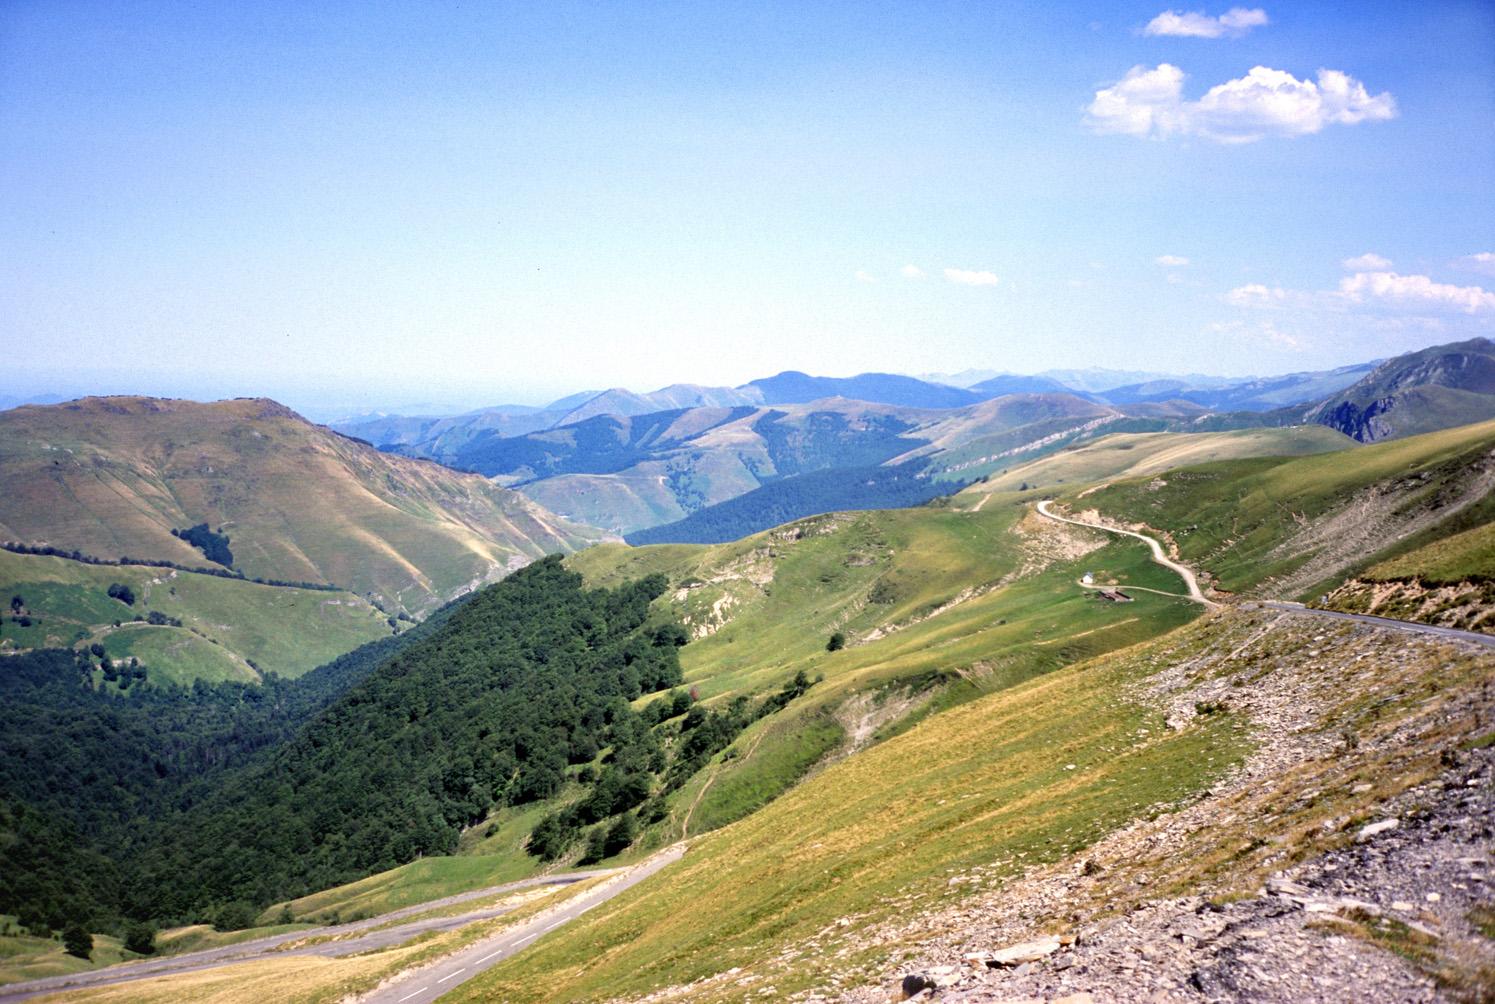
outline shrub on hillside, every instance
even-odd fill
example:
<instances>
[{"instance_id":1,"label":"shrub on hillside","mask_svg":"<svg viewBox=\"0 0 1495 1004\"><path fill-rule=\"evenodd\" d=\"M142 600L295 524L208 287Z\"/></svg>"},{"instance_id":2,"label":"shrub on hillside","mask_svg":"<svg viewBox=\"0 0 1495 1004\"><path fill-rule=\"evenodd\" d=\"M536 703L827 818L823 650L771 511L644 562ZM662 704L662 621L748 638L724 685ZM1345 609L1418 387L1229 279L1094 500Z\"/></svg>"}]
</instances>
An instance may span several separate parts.
<instances>
[{"instance_id":1,"label":"shrub on hillside","mask_svg":"<svg viewBox=\"0 0 1495 1004\"><path fill-rule=\"evenodd\" d=\"M74 922L65 929L62 936L65 949L68 954L87 960L91 958L93 947L93 937L80 923Z\"/></svg>"}]
</instances>

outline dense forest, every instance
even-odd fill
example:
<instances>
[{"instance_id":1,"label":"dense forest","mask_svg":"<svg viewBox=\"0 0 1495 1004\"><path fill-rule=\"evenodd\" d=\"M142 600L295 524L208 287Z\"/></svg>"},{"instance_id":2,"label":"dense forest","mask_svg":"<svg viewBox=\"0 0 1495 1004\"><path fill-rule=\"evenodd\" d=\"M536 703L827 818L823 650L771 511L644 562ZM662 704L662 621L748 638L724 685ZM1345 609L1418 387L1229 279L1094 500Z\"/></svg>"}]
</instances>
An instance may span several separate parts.
<instances>
[{"instance_id":1,"label":"dense forest","mask_svg":"<svg viewBox=\"0 0 1495 1004\"><path fill-rule=\"evenodd\" d=\"M94 689L87 653L41 651L0 661L0 751L9 767L0 780L0 838L8 864L0 879L0 909L55 928L77 920L101 930L133 919L172 922L206 920L237 927L269 903L349 880L426 855L452 852L461 831L495 808L582 789L586 823L600 823L619 840L636 822L617 818L672 784L670 746L699 752L655 706L678 707L682 721L698 710L679 692L658 699L646 715L632 710L630 700L680 683L678 650L687 637L678 624L650 619L650 604L667 585L658 575L611 590L584 590L580 578L549 557L441 612L406 634L371 644L296 681L132 689L126 696ZM579 826L545 845L555 855L583 837Z\"/></svg>"},{"instance_id":2,"label":"dense forest","mask_svg":"<svg viewBox=\"0 0 1495 1004\"><path fill-rule=\"evenodd\" d=\"M890 467L844 468L816 471L770 482L756 490L696 512L676 522L628 534L625 541L635 546L664 543L718 543L737 539L804 517L832 511L910 507L959 490L968 482L936 481L923 473L923 461L914 461Z\"/></svg>"},{"instance_id":3,"label":"dense forest","mask_svg":"<svg viewBox=\"0 0 1495 1004\"><path fill-rule=\"evenodd\" d=\"M127 692L95 685L88 651L42 650L0 659L0 756L7 767L0 775L0 843L8 867L0 871L0 912L20 914L22 926L60 928L81 917L109 926L124 912L124 878L151 852L158 822L198 804L219 782L264 749L288 740L312 717L374 671L380 663L438 629L464 601L458 599L409 632L367 644L291 682L270 674L261 685L233 682L135 687Z\"/></svg>"}]
</instances>

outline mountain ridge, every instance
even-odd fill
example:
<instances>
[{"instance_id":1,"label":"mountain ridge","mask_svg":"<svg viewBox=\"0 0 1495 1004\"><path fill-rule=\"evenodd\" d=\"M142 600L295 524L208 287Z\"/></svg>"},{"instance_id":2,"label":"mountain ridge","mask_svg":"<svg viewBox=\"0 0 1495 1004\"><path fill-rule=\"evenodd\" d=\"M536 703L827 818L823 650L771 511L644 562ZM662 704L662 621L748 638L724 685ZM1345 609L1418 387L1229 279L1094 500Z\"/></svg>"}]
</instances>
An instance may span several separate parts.
<instances>
[{"instance_id":1,"label":"mountain ridge","mask_svg":"<svg viewBox=\"0 0 1495 1004\"><path fill-rule=\"evenodd\" d=\"M120 395L0 412L0 477L16 488L0 496L0 535L21 543L46 544L101 557L135 556L201 565L202 553L169 531L206 522L232 538L236 567L251 577L333 583L376 598L387 608L421 611L552 550L572 550L603 535L563 520L531 501L428 460L391 455L308 421L274 400L248 398L209 403ZM315 481L314 501L303 489Z\"/></svg>"}]
</instances>

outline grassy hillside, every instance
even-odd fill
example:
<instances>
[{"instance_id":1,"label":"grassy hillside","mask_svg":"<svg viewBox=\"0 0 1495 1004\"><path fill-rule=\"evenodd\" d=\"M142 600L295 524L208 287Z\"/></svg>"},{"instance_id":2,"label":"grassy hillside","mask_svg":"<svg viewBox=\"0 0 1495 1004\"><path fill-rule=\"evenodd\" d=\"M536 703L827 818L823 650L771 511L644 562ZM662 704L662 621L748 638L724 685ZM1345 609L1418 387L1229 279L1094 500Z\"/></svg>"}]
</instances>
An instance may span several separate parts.
<instances>
[{"instance_id":1,"label":"grassy hillside","mask_svg":"<svg viewBox=\"0 0 1495 1004\"><path fill-rule=\"evenodd\" d=\"M1489 456L1495 444L1495 422L1486 422L1331 454L1229 461L1178 470L1158 477L1132 478L1084 495L1070 493L1060 497L1074 509L1092 508L1115 520L1144 523L1167 533L1183 559L1212 573L1225 590L1313 598L1364 568L1405 555L1394 567L1401 576L1458 572L1470 576L1494 576L1482 533L1454 536L1488 525L1495 517L1495 472Z\"/></svg>"},{"instance_id":2,"label":"grassy hillside","mask_svg":"<svg viewBox=\"0 0 1495 1004\"><path fill-rule=\"evenodd\" d=\"M709 709L726 709L736 697L770 694L799 672L822 680L778 714L753 723L681 788L662 797L665 812L620 859L632 860L682 835L719 828L767 804L826 758L846 755L942 709L1157 634L1197 616L1197 605L1142 591L1129 606L1105 604L1074 584L1084 570L1123 583L1176 592L1182 587L1171 574L1148 562L1144 546L1081 530L1073 532L1033 516L1014 495L970 514L935 508L821 516L730 544L594 547L567 560L593 586L616 586L650 574L664 574L672 585L655 606L683 620L695 639L680 651L686 683ZM433 856L289 903L296 917L379 913L412 902L534 874L544 863L524 850L530 832L543 816L576 800L585 790L572 785L551 800L499 809L464 833L456 856ZM843 650L827 652L827 641L837 630L847 638ZM266 921L279 914L278 903L264 913Z\"/></svg>"},{"instance_id":3,"label":"grassy hillside","mask_svg":"<svg viewBox=\"0 0 1495 1004\"><path fill-rule=\"evenodd\" d=\"M987 865L986 881L1003 882L1030 866L1078 851L1115 827L1155 807L1187 800L1238 761L1246 746L1231 715L1198 720L1188 729L1168 730L1158 713L1123 696L1139 671L1137 660L1115 659L1059 671L942 714L887 742L831 767L759 812L728 828L701 838L671 871L461 988L454 1000L517 998L528 988L545 988L531 1000L592 1000L690 981L735 967L763 966L778 953L822 944L841 918L853 918L857 928L938 900L955 901L975 890L947 882L954 874ZM786 993L815 981L814 966L803 966Z\"/></svg>"},{"instance_id":4,"label":"grassy hillside","mask_svg":"<svg viewBox=\"0 0 1495 1004\"><path fill-rule=\"evenodd\" d=\"M853 987L885 986L916 947L903 938L909 918L929 918L922 936L939 941L950 960L968 927L1011 899L1012 941L1069 929L1144 901L1207 894L1215 905L1255 895L1264 877L1296 860L1351 843L1380 801L1438 774L1440 750L1480 741L1479 691L1489 660L1343 624L1330 629L1337 658L1324 658L1325 625L1225 613L1143 646L1071 667L952 710L820 773L750 818L694 841L684 859L669 870L461 987L450 999L600 1000L673 988L664 1000L728 1001L811 992L835 996ZM1292 716L1292 738L1280 734L1284 712ZM1407 734L1436 736L1435 742L1408 742ZM1195 699L1208 693L1227 698L1212 705ZM1107 837L1127 825L1130 840ZM1333 739L1359 733L1359 744Z\"/></svg>"},{"instance_id":5,"label":"grassy hillside","mask_svg":"<svg viewBox=\"0 0 1495 1004\"><path fill-rule=\"evenodd\" d=\"M268 586L229 578L144 566L98 566L56 557L17 554L0 550L0 602L7 604L0 625L0 652L47 647L83 647L100 642L112 660L133 655L149 668L151 680L190 683L193 679L255 681L266 671L293 678L367 642L392 633L385 614L351 593ZM112 584L128 585L136 601L130 606L106 594ZM13 597L20 596L30 625L23 627L8 605ZM136 622L154 612L182 623L180 627Z\"/></svg>"},{"instance_id":6,"label":"grassy hillside","mask_svg":"<svg viewBox=\"0 0 1495 1004\"><path fill-rule=\"evenodd\" d=\"M1167 630L1195 616L1199 608L1183 600L1144 591L1124 607L1105 603L1075 584L1086 570L1101 579L1173 592L1182 590L1174 575L1148 562L1145 547L1081 530L1072 534L1032 515L1028 502L1006 495L977 513L931 508L834 514L812 518L737 542L718 545L603 546L571 557L570 564L599 586L657 572L669 578L671 589L659 603L681 619L695 639L681 651L685 681L711 707L725 704L738 694L767 692L800 672L823 681L772 719L755 724L682 791L665 820L646 833L644 848L666 842L688 827L690 833L729 822L766 803L832 750L850 751L905 727L922 716ZM827 652L829 639L839 632L845 647Z\"/></svg>"},{"instance_id":7,"label":"grassy hillside","mask_svg":"<svg viewBox=\"0 0 1495 1004\"><path fill-rule=\"evenodd\" d=\"M1015 491L1024 486L1052 491L1093 484L1107 480L1139 476L1213 461L1266 456L1293 456L1332 452L1356 445L1352 439L1324 426L1306 426L1195 433L1120 433L1062 449L1041 458L1002 470L966 490L965 496L975 497L992 492Z\"/></svg>"},{"instance_id":8,"label":"grassy hillside","mask_svg":"<svg viewBox=\"0 0 1495 1004\"><path fill-rule=\"evenodd\" d=\"M0 537L108 558L128 556L170 560L190 567L206 564L203 553L170 532L205 523L230 539L235 568L252 578L332 583L370 597L392 610L424 611L476 584L491 580L547 552L575 550L598 536L478 477L459 474L434 464L388 455L309 423L271 400L245 399L212 403L118 397L90 398L55 406L28 406L0 413L0 478L8 487L0 499Z\"/></svg>"}]
</instances>

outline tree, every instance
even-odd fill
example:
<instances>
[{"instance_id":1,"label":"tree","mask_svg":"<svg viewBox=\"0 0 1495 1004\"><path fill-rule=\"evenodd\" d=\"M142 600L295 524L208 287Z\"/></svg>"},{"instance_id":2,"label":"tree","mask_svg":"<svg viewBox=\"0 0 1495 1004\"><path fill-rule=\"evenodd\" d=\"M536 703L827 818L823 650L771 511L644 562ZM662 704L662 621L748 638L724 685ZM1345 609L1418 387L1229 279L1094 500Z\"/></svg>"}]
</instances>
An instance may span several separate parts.
<instances>
[{"instance_id":1,"label":"tree","mask_svg":"<svg viewBox=\"0 0 1495 1004\"><path fill-rule=\"evenodd\" d=\"M67 953L86 960L90 959L93 948L93 937L80 923L74 922L65 927L62 935L65 949Z\"/></svg>"},{"instance_id":2,"label":"tree","mask_svg":"<svg viewBox=\"0 0 1495 1004\"><path fill-rule=\"evenodd\" d=\"M233 901L218 908L213 919L213 926L220 931L233 931L246 929L254 926L258 912L253 905L242 901Z\"/></svg>"},{"instance_id":3,"label":"tree","mask_svg":"<svg viewBox=\"0 0 1495 1004\"><path fill-rule=\"evenodd\" d=\"M608 829L604 842L604 856L610 857L624 851L631 845L638 835L638 824L632 812L623 815Z\"/></svg>"},{"instance_id":4,"label":"tree","mask_svg":"<svg viewBox=\"0 0 1495 1004\"><path fill-rule=\"evenodd\" d=\"M116 599L128 606L133 606L136 598L132 590L128 585L121 583L111 583L107 590L107 595L111 598Z\"/></svg>"},{"instance_id":5,"label":"tree","mask_svg":"<svg viewBox=\"0 0 1495 1004\"><path fill-rule=\"evenodd\" d=\"M156 927L148 923L137 922L129 925L124 938L124 948L128 951L144 955L152 954L155 950Z\"/></svg>"},{"instance_id":6,"label":"tree","mask_svg":"<svg viewBox=\"0 0 1495 1004\"><path fill-rule=\"evenodd\" d=\"M845 634L840 631L836 631L830 637L826 646L826 650L830 652L834 652L845 648L846 639Z\"/></svg>"},{"instance_id":7,"label":"tree","mask_svg":"<svg viewBox=\"0 0 1495 1004\"><path fill-rule=\"evenodd\" d=\"M24 599L18 594L14 594L10 601L10 605L13 615L18 615L20 611L24 606Z\"/></svg>"},{"instance_id":8,"label":"tree","mask_svg":"<svg viewBox=\"0 0 1495 1004\"><path fill-rule=\"evenodd\" d=\"M595 863L602 860L606 856L607 836L607 828L599 826L591 832L585 852L578 863L583 865Z\"/></svg>"}]
</instances>

